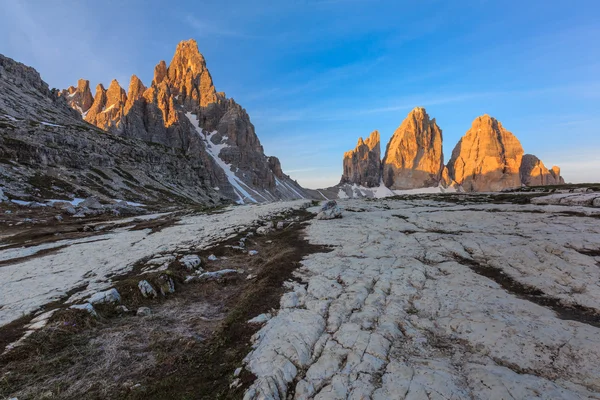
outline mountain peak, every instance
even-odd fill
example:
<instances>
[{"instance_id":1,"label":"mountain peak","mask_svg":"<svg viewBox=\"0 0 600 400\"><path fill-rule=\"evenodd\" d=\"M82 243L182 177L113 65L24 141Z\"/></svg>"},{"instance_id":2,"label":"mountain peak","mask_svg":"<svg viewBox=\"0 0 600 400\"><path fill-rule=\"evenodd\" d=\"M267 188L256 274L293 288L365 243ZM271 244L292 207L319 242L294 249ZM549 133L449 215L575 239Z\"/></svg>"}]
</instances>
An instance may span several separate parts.
<instances>
[{"instance_id":1,"label":"mountain peak","mask_svg":"<svg viewBox=\"0 0 600 400\"><path fill-rule=\"evenodd\" d=\"M205 59L199 51L197 43L194 39L180 42L177 47L166 74L175 96L181 96L180 102L190 111L195 111L198 107L205 107L210 104L218 101L215 88L210 74L206 66ZM159 78L162 73L162 66L160 63L157 69L160 69ZM162 79L154 79L159 81Z\"/></svg>"},{"instance_id":2,"label":"mountain peak","mask_svg":"<svg viewBox=\"0 0 600 400\"><path fill-rule=\"evenodd\" d=\"M341 179L341 183L345 183L356 184L368 187L374 187L379 185L381 160L380 159L380 139L378 131L373 131L367 139L359 138L356 148L345 153L343 163L343 174Z\"/></svg>"}]
</instances>

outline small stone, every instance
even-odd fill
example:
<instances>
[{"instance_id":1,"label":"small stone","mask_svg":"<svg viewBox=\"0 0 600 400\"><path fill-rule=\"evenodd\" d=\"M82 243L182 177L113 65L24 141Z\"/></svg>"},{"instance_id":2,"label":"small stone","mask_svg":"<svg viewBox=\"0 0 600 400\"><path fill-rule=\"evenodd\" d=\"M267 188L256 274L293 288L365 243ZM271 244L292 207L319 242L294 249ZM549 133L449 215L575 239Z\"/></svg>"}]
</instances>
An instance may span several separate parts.
<instances>
[{"instance_id":1,"label":"small stone","mask_svg":"<svg viewBox=\"0 0 600 400\"><path fill-rule=\"evenodd\" d=\"M187 269L190 270L198 269L198 268L201 264L201 258L196 255L184 255L180 260L181 263L184 264Z\"/></svg>"},{"instance_id":2,"label":"small stone","mask_svg":"<svg viewBox=\"0 0 600 400\"><path fill-rule=\"evenodd\" d=\"M277 229L280 230L284 229L285 225L285 222L283 221L279 221L277 224Z\"/></svg>"},{"instance_id":3,"label":"small stone","mask_svg":"<svg viewBox=\"0 0 600 400\"><path fill-rule=\"evenodd\" d=\"M253 324L261 324L265 323L271 319L272 317L273 316L269 313L265 313L257 316L248 321L248 323Z\"/></svg>"},{"instance_id":4,"label":"small stone","mask_svg":"<svg viewBox=\"0 0 600 400\"><path fill-rule=\"evenodd\" d=\"M176 292L175 291L175 287L172 278L167 275L161 275L158 279L159 290L164 297L168 294Z\"/></svg>"},{"instance_id":5,"label":"small stone","mask_svg":"<svg viewBox=\"0 0 600 400\"><path fill-rule=\"evenodd\" d=\"M241 373L242 371L242 367L238 367L234 372L234 377L238 377Z\"/></svg>"},{"instance_id":6,"label":"small stone","mask_svg":"<svg viewBox=\"0 0 600 400\"><path fill-rule=\"evenodd\" d=\"M112 289L102 292L95 293L88 301L92 304L117 303L121 301L120 295L116 289L112 288Z\"/></svg>"},{"instance_id":7,"label":"small stone","mask_svg":"<svg viewBox=\"0 0 600 400\"><path fill-rule=\"evenodd\" d=\"M116 307L116 310L119 312L124 313L128 313L129 311L129 309L124 305L120 305Z\"/></svg>"},{"instance_id":8,"label":"small stone","mask_svg":"<svg viewBox=\"0 0 600 400\"><path fill-rule=\"evenodd\" d=\"M262 226L258 228L257 227L256 233L259 235L265 235L271 232L272 228L266 226Z\"/></svg>"},{"instance_id":9,"label":"small stone","mask_svg":"<svg viewBox=\"0 0 600 400\"><path fill-rule=\"evenodd\" d=\"M257 255L258 253L259 252L255 250L251 250L247 253L251 256Z\"/></svg>"},{"instance_id":10,"label":"small stone","mask_svg":"<svg viewBox=\"0 0 600 400\"><path fill-rule=\"evenodd\" d=\"M137 309L136 314L137 316L141 316L142 317L152 315L152 310L148 307L141 307Z\"/></svg>"},{"instance_id":11,"label":"small stone","mask_svg":"<svg viewBox=\"0 0 600 400\"><path fill-rule=\"evenodd\" d=\"M138 287L140 291L145 298L150 298L148 297L154 298L158 295L156 291L148 281L144 280L143 280L138 283Z\"/></svg>"},{"instance_id":12,"label":"small stone","mask_svg":"<svg viewBox=\"0 0 600 400\"><path fill-rule=\"evenodd\" d=\"M61 222L63 219L64 218L60 215L57 215L53 218L59 222Z\"/></svg>"},{"instance_id":13,"label":"small stone","mask_svg":"<svg viewBox=\"0 0 600 400\"><path fill-rule=\"evenodd\" d=\"M252 280L257 278L257 275L253 274L249 274L246 278L246 280Z\"/></svg>"},{"instance_id":14,"label":"small stone","mask_svg":"<svg viewBox=\"0 0 600 400\"><path fill-rule=\"evenodd\" d=\"M214 255L212 253L209 257L208 255L208 260L211 261L216 261L217 259L218 258Z\"/></svg>"}]
</instances>

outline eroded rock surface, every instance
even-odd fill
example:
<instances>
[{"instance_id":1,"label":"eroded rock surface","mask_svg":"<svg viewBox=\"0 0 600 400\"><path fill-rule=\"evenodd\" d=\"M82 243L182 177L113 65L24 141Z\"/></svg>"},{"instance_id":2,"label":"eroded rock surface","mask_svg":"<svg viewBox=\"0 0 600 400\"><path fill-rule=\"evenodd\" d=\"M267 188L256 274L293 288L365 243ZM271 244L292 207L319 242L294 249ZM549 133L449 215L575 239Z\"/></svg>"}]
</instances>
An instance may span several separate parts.
<instances>
[{"instance_id":1,"label":"eroded rock surface","mask_svg":"<svg viewBox=\"0 0 600 400\"><path fill-rule=\"evenodd\" d=\"M450 177L468 191L482 192L487 191L499 191L510 188L517 188L521 186L520 169L524 151L518 139L510 132L504 128L500 122L486 114L474 120L471 127L455 147L448 165Z\"/></svg>"},{"instance_id":2,"label":"eroded rock surface","mask_svg":"<svg viewBox=\"0 0 600 400\"><path fill-rule=\"evenodd\" d=\"M387 146L385 155L382 162L383 168L383 181L388 188L401 190L435 186L439 185L443 168L442 132L436 123L435 118L431 120L424 108L418 107L413 109L395 132Z\"/></svg>"},{"instance_id":3,"label":"eroded rock surface","mask_svg":"<svg viewBox=\"0 0 600 400\"><path fill-rule=\"evenodd\" d=\"M599 210L571 206L571 215L564 212L568 207L506 204L460 204L423 199L399 201L388 200L347 202L356 211L326 223L314 222L306 229L310 242L334 246L334 252L308 255L280 304L280 309L254 337L254 350L246 357L246 367L258 377L246 394L245 399L284 399L291 387L294 399L382 399L423 398L450 399L523 399L527 398L594 399L600 398L600 258Z\"/></svg>"}]
</instances>

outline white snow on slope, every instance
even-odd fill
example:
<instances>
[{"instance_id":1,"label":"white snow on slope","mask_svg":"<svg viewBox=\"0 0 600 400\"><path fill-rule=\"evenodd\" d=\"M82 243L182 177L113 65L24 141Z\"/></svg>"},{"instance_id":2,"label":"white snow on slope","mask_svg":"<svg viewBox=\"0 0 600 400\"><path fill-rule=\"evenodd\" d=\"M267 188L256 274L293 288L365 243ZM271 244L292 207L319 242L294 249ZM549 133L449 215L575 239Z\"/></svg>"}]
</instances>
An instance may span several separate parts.
<instances>
[{"instance_id":1,"label":"white snow on slope","mask_svg":"<svg viewBox=\"0 0 600 400\"><path fill-rule=\"evenodd\" d=\"M231 165L224 162L219 156L221 149L229 146L225 143L215 144L210 140L217 131L213 131L210 135L204 136L202 129L199 125L199 122L194 114L187 112L185 115L195 128L199 136L205 141L208 154L212 157L225 173L230 183L233 187L239 199L237 204L244 204L245 200L249 200L252 202L257 203L257 201L245 190L243 186L247 187L235 174L231 169Z\"/></svg>"},{"instance_id":2,"label":"white snow on slope","mask_svg":"<svg viewBox=\"0 0 600 400\"><path fill-rule=\"evenodd\" d=\"M170 254L177 249L193 250L205 248L220 240L234 236L239 230L287 210L301 207L307 201L296 201L262 204L243 207L228 207L223 214L193 216L185 218L175 225L149 235L150 229L135 231L131 231L126 228L118 228L109 233L88 238L60 250L55 253L0 267L0 326L10 322L50 302L58 299L72 289L88 283L87 289L75 295L72 300L81 299L111 286L109 275L128 272L134 263L140 259L158 254ZM30 248L0 250L0 259L8 260L30 255L34 251ZM73 244L73 241L59 241L53 245Z\"/></svg>"},{"instance_id":3,"label":"white snow on slope","mask_svg":"<svg viewBox=\"0 0 600 400\"><path fill-rule=\"evenodd\" d=\"M285 183L287 182L282 182L278 180L275 176L276 185L278 186L282 186L292 192L301 199L305 199L305 197L303 196L294 189L291 184Z\"/></svg>"},{"instance_id":4,"label":"white snow on slope","mask_svg":"<svg viewBox=\"0 0 600 400\"><path fill-rule=\"evenodd\" d=\"M65 127L62 125L60 125L48 122L40 122L42 125L56 127Z\"/></svg>"},{"instance_id":5,"label":"white snow on slope","mask_svg":"<svg viewBox=\"0 0 600 400\"><path fill-rule=\"evenodd\" d=\"M365 187L357 184L347 185L349 184L343 185L339 188L338 195L338 199L357 198L365 197L370 198L381 198L392 197L398 195L429 194L434 193L453 193L457 191L456 188L452 187L445 188L441 186L411 189L407 190L392 190L386 187L381 180L379 187ZM347 192L350 191L351 195Z\"/></svg>"}]
</instances>

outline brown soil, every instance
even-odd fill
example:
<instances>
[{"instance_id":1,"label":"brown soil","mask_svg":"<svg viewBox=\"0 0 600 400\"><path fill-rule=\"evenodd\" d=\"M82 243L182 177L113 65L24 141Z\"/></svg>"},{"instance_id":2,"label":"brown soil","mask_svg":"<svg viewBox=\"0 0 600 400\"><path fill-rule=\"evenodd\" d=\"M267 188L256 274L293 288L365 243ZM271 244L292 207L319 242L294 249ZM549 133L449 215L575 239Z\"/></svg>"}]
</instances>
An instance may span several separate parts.
<instances>
[{"instance_id":1,"label":"brown soil","mask_svg":"<svg viewBox=\"0 0 600 400\"><path fill-rule=\"evenodd\" d=\"M244 251L232 248L245 234L204 251L195 253L201 257L203 268L211 272L227 268L243 269L244 273L213 281L183 284L183 279L189 273L177 260L171 263L167 272L139 275L142 265L138 265L130 275L114 278L124 305L133 310L140 306L149 306L154 314L148 317L136 317L133 312L117 312L114 306L97 307L99 318L90 317L84 312L69 310L57 312L45 329L30 336L25 344L0 357L0 397L18 396L19 400L49 397L64 399L231 399L240 397L255 378L245 370L239 377L243 386L230 389L234 372L251 349L250 338L259 327L246 324L249 319L278 307L284 281L292 278L292 273L305 255L329 249L309 244L303 237L304 222L313 216L302 210L285 218L298 217L300 221L281 231L276 231L266 236L248 236ZM140 279L146 279L156 288L161 275L169 275L176 283L176 293L150 300L142 297L136 286ZM207 261L209 254L217 255L218 261ZM246 250L258 250L258 255L249 256ZM15 324L13 337L19 332L19 324ZM258 275L254 279L246 280L248 274ZM0 336L7 332L0 327Z\"/></svg>"}]
</instances>

